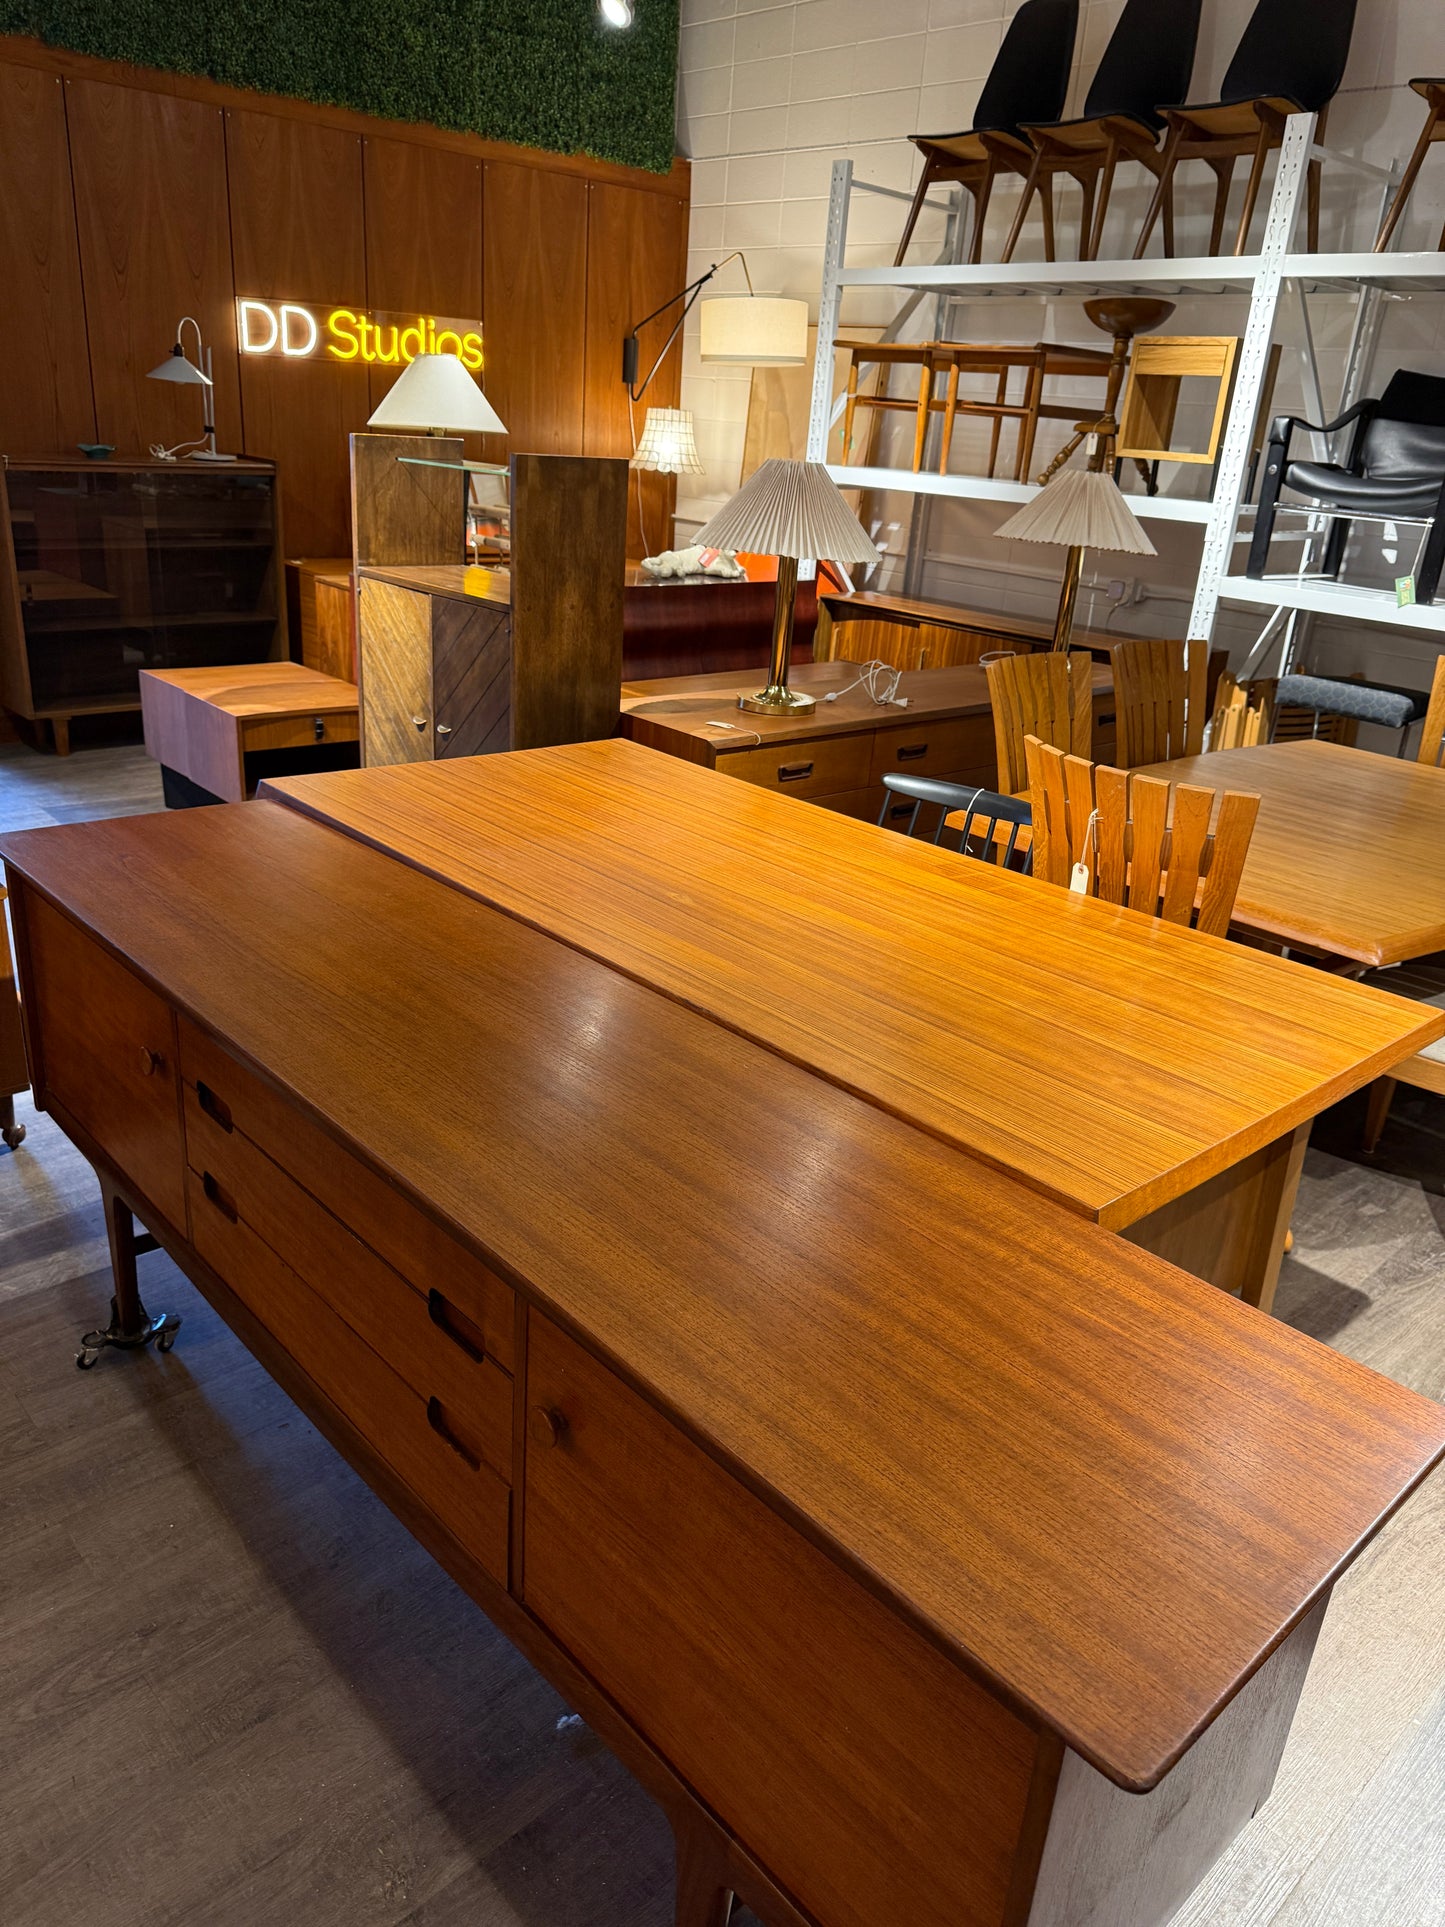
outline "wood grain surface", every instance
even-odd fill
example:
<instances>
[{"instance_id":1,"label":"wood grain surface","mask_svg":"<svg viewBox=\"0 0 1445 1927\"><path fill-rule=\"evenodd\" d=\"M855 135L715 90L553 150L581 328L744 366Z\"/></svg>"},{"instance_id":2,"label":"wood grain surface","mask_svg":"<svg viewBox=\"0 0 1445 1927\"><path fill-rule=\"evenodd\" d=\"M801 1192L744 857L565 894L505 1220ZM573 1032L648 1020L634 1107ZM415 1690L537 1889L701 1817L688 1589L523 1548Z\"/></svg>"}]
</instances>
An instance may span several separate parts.
<instances>
[{"instance_id":1,"label":"wood grain surface","mask_svg":"<svg viewBox=\"0 0 1445 1927\"><path fill-rule=\"evenodd\" d=\"M1256 792L1262 800L1234 911L1234 927L1285 944L1377 967L1445 949L1445 771L1337 744L1308 740L1233 749L1152 766L1147 774Z\"/></svg>"},{"instance_id":2,"label":"wood grain surface","mask_svg":"<svg viewBox=\"0 0 1445 1927\"><path fill-rule=\"evenodd\" d=\"M1445 1449L1442 1409L1066 1213L949 1148L524 925L292 812L259 803L14 834L0 842L5 860L279 1085L292 1101L448 1228L915 1626L1124 1787L1155 1784Z\"/></svg>"},{"instance_id":3,"label":"wood grain surface","mask_svg":"<svg viewBox=\"0 0 1445 1927\"><path fill-rule=\"evenodd\" d=\"M286 660L264 664L139 672L141 707L147 752L160 764L178 771L225 801L244 801L247 794L245 755L252 750L356 740L359 729L357 689L354 685Z\"/></svg>"},{"instance_id":4,"label":"wood grain surface","mask_svg":"<svg viewBox=\"0 0 1445 1927\"><path fill-rule=\"evenodd\" d=\"M618 740L413 772L397 770L289 779L265 791L372 842L556 935L1115 1229L1128 1224L1277 1138L1442 1031L1444 1016L1344 981L858 824Z\"/></svg>"}]
</instances>

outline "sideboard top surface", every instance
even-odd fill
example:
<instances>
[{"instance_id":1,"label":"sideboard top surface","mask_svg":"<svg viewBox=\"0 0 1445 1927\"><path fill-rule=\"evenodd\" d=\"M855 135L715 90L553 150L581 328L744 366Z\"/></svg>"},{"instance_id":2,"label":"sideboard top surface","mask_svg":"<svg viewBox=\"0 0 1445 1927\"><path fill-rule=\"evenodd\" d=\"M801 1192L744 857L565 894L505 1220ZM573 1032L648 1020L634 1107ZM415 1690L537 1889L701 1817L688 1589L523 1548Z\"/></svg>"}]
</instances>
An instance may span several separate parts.
<instances>
[{"instance_id":1,"label":"sideboard top surface","mask_svg":"<svg viewBox=\"0 0 1445 1927\"><path fill-rule=\"evenodd\" d=\"M0 841L7 862L527 1291L767 1500L936 1641L1124 1787L1154 1785L1445 1450L1445 1410L1097 1228L855 1097L541 933L295 812L259 803L16 833Z\"/></svg>"}]
</instances>

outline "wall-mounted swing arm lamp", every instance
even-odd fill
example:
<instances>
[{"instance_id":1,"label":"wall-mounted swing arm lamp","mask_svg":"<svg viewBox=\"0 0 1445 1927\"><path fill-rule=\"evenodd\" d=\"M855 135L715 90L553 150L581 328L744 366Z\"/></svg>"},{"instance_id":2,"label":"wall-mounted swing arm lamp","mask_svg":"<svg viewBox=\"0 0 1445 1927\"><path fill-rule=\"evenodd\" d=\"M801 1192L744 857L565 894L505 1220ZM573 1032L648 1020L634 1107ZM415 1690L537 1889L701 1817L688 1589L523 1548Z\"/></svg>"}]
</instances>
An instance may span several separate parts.
<instances>
[{"instance_id":1,"label":"wall-mounted swing arm lamp","mask_svg":"<svg viewBox=\"0 0 1445 1927\"><path fill-rule=\"evenodd\" d=\"M623 342L622 376L633 402L641 400L672 347L703 287L725 266L734 260L741 262L748 287L748 296L712 300L703 304L701 354L704 361L727 361L765 365L804 365L807 360L808 311L806 301L755 295L745 255L735 250L635 324ZM640 330L679 303L683 304L675 324L641 384L637 383Z\"/></svg>"}]
</instances>

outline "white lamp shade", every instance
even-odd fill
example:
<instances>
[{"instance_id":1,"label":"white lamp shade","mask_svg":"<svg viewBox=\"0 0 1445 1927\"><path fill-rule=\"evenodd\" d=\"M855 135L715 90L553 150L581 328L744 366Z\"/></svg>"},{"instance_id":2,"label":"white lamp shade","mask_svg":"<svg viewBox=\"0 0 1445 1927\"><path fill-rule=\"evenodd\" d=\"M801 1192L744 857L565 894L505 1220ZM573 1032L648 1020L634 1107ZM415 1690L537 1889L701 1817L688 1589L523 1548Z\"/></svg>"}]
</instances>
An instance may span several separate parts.
<instances>
[{"instance_id":1,"label":"white lamp shade","mask_svg":"<svg viewBox=\"0 0 1445 1927\"><path fill-rule=\"evenodd\" d=\"M995 533L1005 538L1128 553L1152 555L1158 553L1109 473L1064 469Z\"/></svg>"},{"instance_id":2,"label":"white lamp shade","mask_svg":"<svg viewBox=\"0 0 1445 1927\"><path fill-rule=\"evenodd\" d=\"M504 426L474 379L456 356L449 354L421 354L408 364L368 420L371 427L506 433Z\"/></svg>"},{"instance_id":3,"label":"white lamp shade","mask_svg":"<svg viewBox=\"0 0 1445 1927\"><path fill-rule=\"evenodd\" d=\"M822 465L776 457L763 463L731 501L701 528L693 539L703 547L858 565L877 562L877 548Z\"/></svg>"},{"instance_id":4,"label":"white lamp shade","mask_svg":"<svg viewBox=\"0 0 1445 1927\"><path fill-rule=\"evenodd\" d=\"M630 465L635 469L653 472L679 474L705 472L696 447L692 414L688 410L666 407L648 407L642 435Z\"/></svg>"},{"instance_id":5,"label":"white lamp shade","mask_svg":"<svg viewBox=\"0 0 1445 1927\"><path fill-rule=\"evenodd\" d=\"M802 365L808 360L808 305L804 300L752 295L711 299L700 302L700 352L701 360L765 365Z\"/></svg>"},{"instance_id":6,"label":"white lamp shade","mask_svg":"<svg viewBox=\"0 0 1445 1927\"><path fill-rule=\"evenodd\" d=\"M149 372L148 378L181 384L212 386L212 379L187 358L178 343L165 360Z\"/></svg>"}]
</instances>

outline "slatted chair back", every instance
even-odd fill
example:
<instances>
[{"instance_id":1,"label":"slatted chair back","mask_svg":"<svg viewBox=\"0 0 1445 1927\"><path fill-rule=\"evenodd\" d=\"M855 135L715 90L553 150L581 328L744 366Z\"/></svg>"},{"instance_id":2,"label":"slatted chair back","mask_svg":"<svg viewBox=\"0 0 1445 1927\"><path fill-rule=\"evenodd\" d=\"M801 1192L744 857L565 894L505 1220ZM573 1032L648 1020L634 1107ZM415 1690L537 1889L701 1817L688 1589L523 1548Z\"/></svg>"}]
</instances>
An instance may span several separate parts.
<instances>
[{"instance_id":1,"label":"slatted chair back","mask_svg":"<svg viewBox=\"0 0 1445 1927\"><path fill-rule=\"evenodd\" d=\"M1211 751L1258 745L1268 741L1273 717L1273 705L1269 691L1272 685L1258 684L1241 684L1226 670L1220 677L1211 720L1208 747Z\"/></svg>"},{"instance_id":2,"label":"slatted chair back","mask_svg":"<svg viewBox=\"0 0 1445 1927\"><path fill-rule=\"evenodd\" d=\"M1431 687L1428 706L1423 722L1421 739L1417 753L1417 761L1438 768L1445 764L1445 653L1437 658Z\"/></svg>"},{"instance_id":3,"label":"slatted chair back","mask_svg":"<svg viewBox=\"0 0 1445 1927\"><path fill-rule=\"evenodd\" d=\"M927 808L936 811L936 823L923 818L923 829L934 843L944 847L950 834L958 836L957 848L963 853L1028 875L1032 867L1031 839L1027 833L1032 818L1028 799L1002 796L983 788L924 777L888 773L882 778L886 793L878 823L911 836L919 833L922 814Z\"/></svg>"},{"instance_id":4,"label":"slatted chair back","mask_svg":"<svg viewBox=\"0 0 1445 1927\"><path fill-rule=\"evenodd\" d=\"M1117 724L1117 756L1120 767L1130 768L1197 755L1202 751L1206 704L1208 645L1203 641L1130 638L1115 644L1111 650Z\"/></svg>"},{"instance_id":5,"label":"slatted chair back","mask_svg":"<svg viewBox=\"0 0 1445 1927\"><path fill-rule=\"evenodd\" d=\"M1029 735L1088 760L1092 745L1092 659L1087 651L1049 652L1003 656L984 665L995 730L998 790L1007 795L1021 795L1029 785L1024 739Z\"/></svg>"},{"instance_id":6,"label":"slatted chair back","mask_svg":"<svg viewBox=\"0 0 1445 1927\"><path fill-rule=\"evenodd\" d=\"M1218 792L1091 764L1030 737L1027 744L1033 814L1033 875L1068 888L1078 864L1087 871L1087 894L1217 936L1226 936L1260 801L1250 793L1226 791L1219 798L1218 823L1210 832Z\"/></svg>"}]
</instances>

